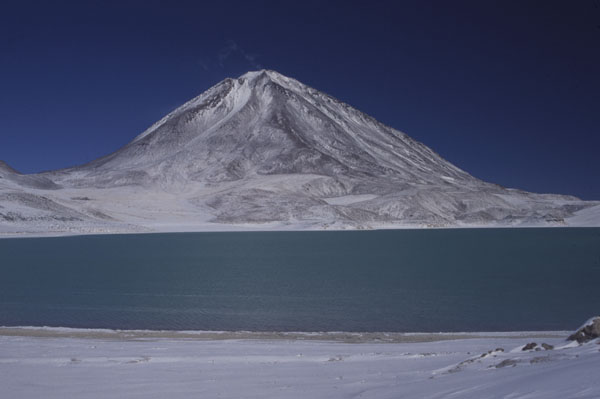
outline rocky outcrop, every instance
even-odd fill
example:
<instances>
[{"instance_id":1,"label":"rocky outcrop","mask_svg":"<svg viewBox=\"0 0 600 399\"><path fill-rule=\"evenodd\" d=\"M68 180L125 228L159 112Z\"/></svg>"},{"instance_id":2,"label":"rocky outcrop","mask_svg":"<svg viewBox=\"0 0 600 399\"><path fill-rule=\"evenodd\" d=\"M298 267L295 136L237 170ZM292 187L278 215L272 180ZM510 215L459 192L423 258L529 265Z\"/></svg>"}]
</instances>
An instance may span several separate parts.
<instances>
[{"instance_id":1,"label":"rocky outcrop","mask_svg":"<svg viewBox=\"0 0 600 399\"><path fill-rule=\"evenodd\" d=\"M581 327L573 334L566 338L571 341L576 341L580 343L584 343L600 337L600 316L597 316L590 319Z\"/></svg>"}]
</instances>

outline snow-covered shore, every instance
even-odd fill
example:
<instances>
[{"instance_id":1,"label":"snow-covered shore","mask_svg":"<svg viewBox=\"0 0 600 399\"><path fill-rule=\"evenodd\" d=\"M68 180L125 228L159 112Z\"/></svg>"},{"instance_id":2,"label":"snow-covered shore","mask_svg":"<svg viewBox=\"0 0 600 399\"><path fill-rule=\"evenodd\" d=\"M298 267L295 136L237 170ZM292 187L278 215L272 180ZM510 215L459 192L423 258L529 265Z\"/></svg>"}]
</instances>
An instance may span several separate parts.
<instances>
[{"instance_id":1,"label":"snow-covered shore","mask_svg":"<svg viewBox=\"0 0 600 399\"><path fill-rule=\"evenodd\" d=\"M90 330L22 328L1 328L0 333L0 383L3 398L92 398L109 397L172 398L368 398L599 398L600 392L597 371L600 367L600 339L581 344L566 341L567 333L396 334L394 339L382 343L381 336L364 336L354 341L340 338L354 336L337 332L330 336L296 333L289 335L255 335L243 333L143 332L116 332L108 330ZM524 345L534 342L538 344L532 349L523 351Z\"/></svg>"},{"instance_id":2,"label":"snow-covered shore","mask_svg":"<svg viewBox=\"0 0 600 399\"><path fill-rule=\"evenodd\" d=\"M290 225L279 223L222 225L208 223L196 225L171 225L167 224L146 226L142 229L114 229L98 227L87 227L79 229L54 230L50 229L45 230L41 227L37 229L32 229L21 226L20 227L0 225L0 239L7 238L32 238L107 235L142 234L189 233L221 233L244 232L264 232L319 231L404 230L441 230L464 229L511 229L515 228L524 229L547 228L551 229L572 228L595 228L600 226L600 218L585 219L586 223L571 223L564 225L551 225L536 223L513 225L492 224L478 225L429 226L421 225L372 225L365 228L358 228L354 226L330 225L326 227L307 223Z\"/></svg>"}]
</instances>

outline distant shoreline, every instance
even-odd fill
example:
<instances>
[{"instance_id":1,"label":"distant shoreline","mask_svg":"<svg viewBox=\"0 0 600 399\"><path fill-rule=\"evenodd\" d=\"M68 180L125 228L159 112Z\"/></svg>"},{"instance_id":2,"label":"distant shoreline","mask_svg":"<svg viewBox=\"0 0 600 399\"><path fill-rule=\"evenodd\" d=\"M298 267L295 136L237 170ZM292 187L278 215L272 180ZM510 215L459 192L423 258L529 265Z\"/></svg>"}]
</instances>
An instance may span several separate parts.
<instances>
[{"instance_id":1,"label":"distant shoreline","mask_svg":"<svg viewBox=\"0 0 600 399\"><path fill-rule=\"evenodd\" d=\"M600 229L600 226L582 226L560 225L553 226L543 225L510 226L498 225L492 225L490 226L461 226L433 227L403 226L368 228L329 228L325 229L315 228L306 228L302 229L286 228L259 229L248 227L225 229L183 230L162 230L140 231L80 232L33 232L5 233L0 231L0 239L29 238L54 238L67 237L123 235L175 234L196 233L256 233L279 232L348 232L401 231L416 230L420 231L439 230L470 230L509 229L521 230L530 229L550 230L559 229Z\"/></svg>"},{"instance_id":2,"label":"distant shoreline","mask_svg":"<svg viewBox=\"0 0 600 399\"><path fill-rule=\"evenodd\" d=\"M236 331L212 331L190 330L183 331L169 330L131 330L74 328L60 327L43 327L21 326L14 327L0 326L0 336L9 337L54 338L103 339L130 341L154 339L177 339L205 341L210 340L277 340L310 341L323 341L347 343L408 343L431 342L467 339L484 339L507 338L521 339L526 338L565 338L571 333L567 331L524 331L502 332L446 332L426 333L376 332L302 332Z\"/></svg>"}]
</instances>

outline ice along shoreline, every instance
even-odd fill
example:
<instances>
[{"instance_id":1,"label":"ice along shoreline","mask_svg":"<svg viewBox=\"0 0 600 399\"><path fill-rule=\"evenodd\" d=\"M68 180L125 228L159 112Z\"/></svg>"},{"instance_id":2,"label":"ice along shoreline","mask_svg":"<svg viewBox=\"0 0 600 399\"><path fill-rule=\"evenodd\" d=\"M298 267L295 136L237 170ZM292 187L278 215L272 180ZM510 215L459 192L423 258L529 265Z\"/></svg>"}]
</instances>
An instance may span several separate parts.
<instances>
[{"instance_id":1,"label":"ice along shoreline","mask_svg":"<svg viewBox=\"0 0 600 399\"><path fill-rule=\"evenodd\" d=\"M396 332L358 332L328 331L314 332L254 331L214 331L192 330L132 330L72 328L68 327L0 326L0 336L9 337L54 338L99 339L130 341L151 339L176 339L205 341L238 340L244 340L277 341L281 340L304 341L321 341L347 343L417 343L472 339L487 339L512 338L516 339L533 338L565 338L572 332L566 331L527 331L493 332L412 332L408 333Z\"/></svg>"},{"instance_id":2,"label":"ice along shoreline","mask_svg":"<svg viewBox=\"0 0 600 399\"><path fill-rule=\"evenodd\" d=\"M203 226L197 229L169 229L129 231L93 231L87 232L75 231L71 232L63 231L29 232L25 231L19 232L3 232L0 228L0 239L29 238L50 238L73 237L116 236L200 233L247 233L290 232L298 233L307 232L364 232L387 231L423 231L446 230L492 230L496 229L505 230L538 230L600 229L600 226L574 225L540 225L533 224L529 225L473 225L429 226L399 225L362 228L338 227L332 226L327 228L313 227L283 226L279 225L269 227L249 225L228 225Z\"/></svg>"}]
</instances>

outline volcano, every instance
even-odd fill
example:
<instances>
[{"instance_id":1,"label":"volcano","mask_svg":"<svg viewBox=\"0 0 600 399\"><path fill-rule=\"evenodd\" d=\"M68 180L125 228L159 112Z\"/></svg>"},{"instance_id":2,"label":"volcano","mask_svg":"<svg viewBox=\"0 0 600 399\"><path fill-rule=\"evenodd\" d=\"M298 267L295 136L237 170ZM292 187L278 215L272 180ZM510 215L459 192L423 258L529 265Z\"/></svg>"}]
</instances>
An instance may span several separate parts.
<instances>
[{"instance_id":1,"label":"volcano","mask_svg":"<svg viewBox=\"0 0 600 399\"><path fill-rule=\"evenodd\" d=\"M254 229L386 228L401 227L505 226L552 226L573 225L570 220L585 221L584 212L598 213L598 202L582 201L572 196L529 193L484 182L448 162L427 146L328 95L274 71L262 70L247 73L236 79L226 79L170 113L116 152L80 166L34 175L21 175L3 163L0 173L0 222L15 229L89 232L108 231L194 231L243 228Z\"/></svg>"}]
</instances>

